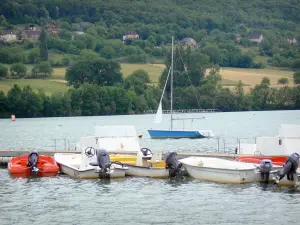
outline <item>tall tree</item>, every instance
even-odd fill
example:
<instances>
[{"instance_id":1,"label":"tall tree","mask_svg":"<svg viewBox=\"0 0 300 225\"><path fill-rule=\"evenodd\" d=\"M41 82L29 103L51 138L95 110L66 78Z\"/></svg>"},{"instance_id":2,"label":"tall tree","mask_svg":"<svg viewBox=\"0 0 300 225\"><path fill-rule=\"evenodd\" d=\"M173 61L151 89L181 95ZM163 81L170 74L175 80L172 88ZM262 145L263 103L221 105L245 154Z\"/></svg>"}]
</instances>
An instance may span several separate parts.
<instances>
[{"instance_id":1,"label":"tall tree","mask_svg":"<svg viewBox=\"0 0 300 225\"><path fill-rule=\"evenodd\" d=\"M43 29L42 28L41 34L39 39L40 41L40 56L41 60L46 61L48 60L48 54L47 39L47 34L45 30Z\"/></svg>"}]
</instances>

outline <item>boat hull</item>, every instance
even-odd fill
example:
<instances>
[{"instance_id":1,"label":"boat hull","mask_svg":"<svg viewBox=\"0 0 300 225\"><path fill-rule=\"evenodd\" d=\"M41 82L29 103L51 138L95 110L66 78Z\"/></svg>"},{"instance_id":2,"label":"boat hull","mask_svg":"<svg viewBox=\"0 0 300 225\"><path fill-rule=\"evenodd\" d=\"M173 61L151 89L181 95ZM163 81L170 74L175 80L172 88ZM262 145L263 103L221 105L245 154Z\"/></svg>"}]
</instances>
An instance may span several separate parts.
<instances>
[{"instance_id":1,"label":"boat hull","mask_svg":"<svg viewBox=\"0 0 300 225\"><path fill-rule=\"evenodd\" d=\"M31 176L30 168L27 165L28 155L22 155L24 156L15 157L10 160L8 164L8 170L10 174L14 177L26 178ZM38 158L37 167L39 170L36 176L41 177L48 177L55 176L57 175L59 171L59 167L53 158L49 156L40 155Z\"/></svg>"},{"instance_id":2,"label":"boat hull","mask_svg":"<svg viewBox=\"0 0 300 225\"><path fill-rule=\"evenodd\" d=\"M55 153L54 156L55 161L56 161L60 168L61 172L70 176L74 178L87 179L95 179L99 178L99 174L97 170L100 168L97 166L92 166L87 164L85 165L82 164L82 158L81 154L71 153L72 154L64 153ZM110 178L118 178L125 177L125 172L128 168L120 166L120 165L113 164L111 168L113 168L110 174ZM126 159L130 159L130 157L126 157ZM119 158L116 155L115 158Z\"/></svg>"},{"instance_id":3,"label":"boat hull","mask_svg":"<svg viewBox=\"0 0 300 225\"><path fill-rule=\"evenodd\" d=\"M72 166L61 164L59 164L61 172L69 176L74 178L85 179L99 179L99 174L95 168L86 169L84 170L80 170L77 168ZM110 178L121 178L125 177L125 173L126 169L116 168L114 168L112 173L110 174Z\"/></svg>"},{"instance_id":4,"label":"boat hull","mask_svg":"<svg viewBox=\"0 0 300 225\"><path fill-rule=\"evenodd\" d=\"M160 178L168 178L169 176L169 170L164 168L145 167L141 166L127 165L126 163L126 167L128 167L128 169L126 172L126 176L136 176L143 177Z\"/></svg>"},{"instance_id":5,"label":"boat hull","mask_svg":"<svg viewBox=\"0 0 300 225\"><path fill-rule=\"evenodd\" d=\"M196 179L215 182L221 183L238 184L253 182L258 181L259 177L258 178L257 170L255 165L246 163L227 160L215 158L207 157L189 157L184 159L178 160L182 163L188 174L190 176Z\"/></svg>"},{"instance_id":6,"label":"boat hull","mask_svg":"<svg viewBox=\"0 0 300 225\"><path fill-rule=\"evenodd\" d=\"M240 184L244 183L248 183L258 181L258 178L256 172L255 174L255 169L241 170L225 170L221 169L200 167L184 164L184 166L189 176L201 180L210 181L220 183Z\"/></svg>"},{"instance_id":7,"label":"boat hull","mask_svg":"<svg viewBox=\"0 0 300 225\"><path fill-rule=\"evenodd\" d=\"M148 130L148 132L151 138L156 139L162 139L171 138L175 139L184 138L189 138L194 139L201 138L205 138L207 137L203 135L198 131L178 131L172 130L174 131L162 130Z\"/></svg>"}]
</instances>

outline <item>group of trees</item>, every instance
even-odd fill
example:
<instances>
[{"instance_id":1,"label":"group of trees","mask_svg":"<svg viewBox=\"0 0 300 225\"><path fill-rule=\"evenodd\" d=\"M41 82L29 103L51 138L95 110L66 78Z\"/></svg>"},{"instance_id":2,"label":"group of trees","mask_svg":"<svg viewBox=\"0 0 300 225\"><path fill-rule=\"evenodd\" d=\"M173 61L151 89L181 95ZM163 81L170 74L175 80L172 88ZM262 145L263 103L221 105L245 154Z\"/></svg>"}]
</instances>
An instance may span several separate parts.
<instances>
[{"instance_id":1,"label":"group of trees","mask_svg":"<svg viewBox=\"0 0 300 225\"><path fill-rule=\"evenodd\" d=\"M48 96L41 90L35 92L29 87L20 88L16 84L6 95L0 91L0 116L5 117L13 113L18 117L55 116L81 116L127 114L137 114L142 113L146 110L157 108L168 73L168 69L163 70L158 86L151 85L149 74L143 70L138 70L123 79L120 69L120 63L98 57L91 59L81 59L70 66L66 73L66 78L71 88L66 93L58 93ZM211 65L207 55L197 52L193 52L189 49L175 48L175 56L181 56L181 60L175 57L174 70L174 109L213 108L225 111L265 110L288 109L300 109L300 86L291 87L271 88L269 79L265 78L249 92L245 93L242 82L232 89L223 87L221 83L222 78L219 74L219 67ZM167 110L170 106L169 98L170 93L169 82L163 100L163 108ZM167 54L166 69L170 67L170 54ZM205 75L206 68L210 68L210 75Z\"/></svg>"},{"instance_id":2,"label":"group of trees","mask_svg":"<svg viewBox=\"0 0 300 225\"><path fill-rule=\"evenodd\" d=\"M190 36L198 42L197 48L176 48L174 56L174 106L179 109L196 108L217 108L223 111L284 109L299 109L299 86L293 87L271 88L266 79L248 93L244 92L242 82L234 89L223 88L215 65L246 68L260 68L266 65L257 61L258 56L268 57L268 63L273 66L288 67L295 70L294 79L295 83L300 83L299 73L300 65L300 7L294 0L279 0L269 1L255 0L251 1L227 0L215 2L209 0L197 1L185 0L181 1L165 0L142 1L136 0L119 0L111 1L87 0L83 1L79 0L66 1L58 0L47 1L43 0L2 0L0 10L0 29L16 29L21 24L30 23L37 24L42 31L39 41L19 40L7 43L0 42L0 63L11 64L10 69L0 64L0 77L25 78L36 78L48 76L52 73L52 66L69 66L66 73L66 79L71 87L68 92L48 96L42 90L35 92L29 87L22 88L15 86L6 94L0 91L0 116L6 116L12 113L19 117L89 115L122 114L141 113L148 109L156 109L169 69L164 70L160 78L158 87L151 85L149 75L144 71L138 71L123 79L118 62L143 63L166 59L166 68L170 67L170 40L173 35L177 41ZM264 39L259 45L250 41L246 37L252 32L258 32L264 35ZM123 44L122 37L126 32L131 30L139 33L139 40L129 40ZM49 23L57 25L59 33L51 34L46 30ZM169 84L164 99L164 109L169 107ZM52 59L48 50L65 56L57 60ZM295 37L298 42L291 45L286 39ZM30 73L24 64L35 64ZM213 68L209 76L205 76L205 71L209 68ZM277 82L284 85L288 81L283 78ZM242 37L241 41L236 41L236 33ZM80 27L82 21L91 23ZM75 32L80 30L85 34Z\"/></svg>"},{"instance_id":3,"label":"group of trees","mask_svg":"<svg viewBox=\"0 0 300 225\"><path fill-rule=\"evenodd\" d=\"M161 90L160 88L147 85L148 78L142 70L126 78L123 86L103 86L85 83L76 88L71 88L68 92L52 94L51 96L46 95L42 90L35 92L29 86L22 88L16 85L5 95L1 90L0 92L0 117L7 117L11 114L15 114L18 117L36 117L75 116L83 116L125 114L138 114L150 109L156 109L161 95ZM184 87L175 87L174 92L174 109L183 109L200 108L215 108L224 111L270 110L296 109L300 110L300 86L291 87L285 86L278 88L271 88L267 83L263 82L248 93L245 92L241 83L232 90L222 87L217 74L212 74L203 79L202 84L197 87L190 86ZM167 110L170 106L167 93L163 100L163 108Z\"/></svg>"},{"instance_id":4,"label":"group of trees","mask_svg":"<svg viewBox=\"0 0 300 225\"><path fill-rule=\"evenodd\" d=\"M0 78L12 78L16 79L21 78L38 78L49 77L53 70L51 65L48 61L48 37L46 32L43 28L39 39L38 48L34 48L30 51L28 55L19 54L23 51L17 47L15 48L4 48L0 50L0 62L8 63L12 63L12 64L9 70L6 66L0 64ZM27 71L27 67L22 63L25 62L35 64L32 69L31 72ZM31 44L27 43L27 46ZM9 50L13 49L12 52Z\"/></svg>"},{"instance_id":5,"label":"group of trees","mask_svg":"<svg viewBox=\"0 0 300 225\"><path fill-rule=\"evenodd\" d=\"M66 54L79 55L82 50L88 49L107 59L116 58L132 63L142 63L155 61L165 56L172 35L177 40L187 37L193 37L200 46L203 54L210 56L211 62L217 63L221 66L242 67L250 67L259 68L265 66L261 63L255 57L259 55L270 57L268 63L273 66L299 68L296 59L300 60L299 45L300 30L299 23L299 4L295 4L293 0L276 0L271 3L260 0L241 2L237 0L225 0L216 4L208 0L202 1L192 1L188 0L180 1L165 0L145 1L131 0L106 2L93 0L65 2L60 0L48 1L29 0L25 2L20 0L3 0L0 9L0 27L9 27L15 24L34 23L44 27L49 23L55 23L59 28L58 34L49 36L47 46L50 49ZM20 54L16 49L21 47L11 46L6 48L2 48L0 52L0 63L31 62L37 60L36 49L29 53ZM253 32L259 32L263 34L264 40L259 46L259 51L240 51L244 47L257 49L257 44L248 40L247 35ZM139 34L139 40L132 40L126 43L122 43L122 36L131 29ZM298 44L289 44L286 38L294 38L298 39ZM235 39L236 34L240 34L242 38L239 43ZM82 27L78 24L83 21L91 23ZM79 30L84 31L84 35L73 32ZM1 58L2 53L10 56ZM57 65L63 65L60 61Z\"/></svg>"}]
</instances>

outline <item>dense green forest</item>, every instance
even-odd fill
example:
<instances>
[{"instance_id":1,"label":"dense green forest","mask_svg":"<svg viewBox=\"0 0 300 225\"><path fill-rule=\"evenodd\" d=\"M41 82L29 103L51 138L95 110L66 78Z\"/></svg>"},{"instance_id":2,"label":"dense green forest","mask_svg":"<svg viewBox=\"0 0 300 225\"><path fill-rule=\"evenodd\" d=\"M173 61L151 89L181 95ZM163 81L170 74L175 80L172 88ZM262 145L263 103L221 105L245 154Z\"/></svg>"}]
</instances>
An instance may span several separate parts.
<instances>
[{"instance_id":1,"label":"dense green forest","mask_svg":"<svg viewBox=\"0 0 300 225\"><path fill-rule=\"evenodd\" d=\"M300 24L300 5L298 0L271 0L267 1L257 0L250 1L234 0L218 0L214 1L206 0L199 1L189 0L178 1L174 0L154 0L150 1L120 0L107 1L95 0L74 0L70 1L54 0L2 0L0 8L0 23L2 30L20 28L22 24L33 24L47 28L47 24L52 24L56 26L59 32L54 35L50 35L48 42L48 48L60 53L73 55L79 55L82 50L89 49L106 58L113 58L132 63L138 62L143 63L161 59L167 52L166 46L171 41L171 36L175 36L175 40L179 41L186 37L190 37L194 39L202 52L210 57L212 62L217 63L221 66L244 67L260 68L269 65L281 67L299 67L295 60L300 58L299 50ZM37 44L31 41L25 40L20 44L12 43L1 47L0 62L5 63L21 62L26 63L34 63L40 60L36 54ZM135 39L122 43L122 37L129 31L134 31L139 35L139 39ZM260 43L249 41L249 34L263 34L263 39ZM67 65L62 62L57 62L51 60L52 66ZM82 31L86 35L81 35L75 31ZM298 43L289 43L288 40L293 40ZM265 60L260 60L261 56L265 56ZM241 38L237 41L237 35Z\"/></svg>"},{"instance_id":2,"label":"dense green forest","mask_svg":"<svg viewBox=\"0 0 300 225\"><path fill-rule=\"evenodd\" d=\"M6 93L0 91L0 117L6 117L13 113L18 117L57 116L79 116L123 114L137 114L149 109L156 109L167 75L171 57L170 52L171 37L174 36L176 45L174 57L174 105L176 109L213 108L225 111L300 109L300 86L288 87L286 81L282 79L280 88L271 88L267 78L249 92L244 92L242 81L233 89L222 87L219 67L259 68L270 66L294 70L294 84L300 84L300 7L299 0L271 0L267 1L257 0L252 1L232 0L203 1L189 0L154 0L150 1L122 0L103 1L99 0L71 0L67 1L57 0L2 0L0 8L0 26L1 34L16 33L16 39L10 41L0 40L0 63L12 64L9 69L6 65L0 65L0 79L48 78L51 74L53 67L67 66L66 79L70 88L68 92L50 95L41 90L37 92L28 87L21 88L16 85ZM120 62L135 63L164 63L166 68L161 75L158 86L151 84L149 76L145 71L139 70L124 79L120 71ZM29 24L34 24L34 31L39 30L37 38L29 38L24 30L33 29ZM166 110L169 106L169 84L163 103ZM123 36L129 32L139 37L129 37L125 41ZM195 42L181 42L186 37L192 38ZM33 65L30 73L23 64ZM210 75L204 76L209 68ZM58 60L53 54L61 56Z\"/></svg>"}]
</instances>

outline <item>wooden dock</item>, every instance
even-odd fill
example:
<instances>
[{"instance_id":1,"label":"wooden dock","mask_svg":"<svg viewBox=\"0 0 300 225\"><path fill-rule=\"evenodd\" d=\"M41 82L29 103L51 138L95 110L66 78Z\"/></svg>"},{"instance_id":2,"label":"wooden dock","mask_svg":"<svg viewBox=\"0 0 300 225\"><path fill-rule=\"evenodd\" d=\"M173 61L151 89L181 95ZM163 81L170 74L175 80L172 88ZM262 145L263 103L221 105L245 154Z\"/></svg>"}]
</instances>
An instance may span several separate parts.
<instances>
[{"instance_id":1,"label":"wooden dock","mask_svg":"<svg viewBox=\"0 0 300 225\"><path fill-rule=\"evenodd\" d=\"M233 158L238 155L226 153L210 153L190 152L177 152L177 155L179 159L180 159L192 156L201 157L213 157L227 159L233 159ZM12 157L20 156L25 154L29 154L30 151L26 150L0 150L0 166L5 167L6 167L9 161L10 161ZM76 153L80 154L82 152L71 150L39 150L39 153L43 155L47 155L52 156L56 153ZM119 154L134 155L137 153L134 151L115 151L114 153ZM166 152L163 152L163 156L164 154Z\"/></svg>"}]
</instances>

